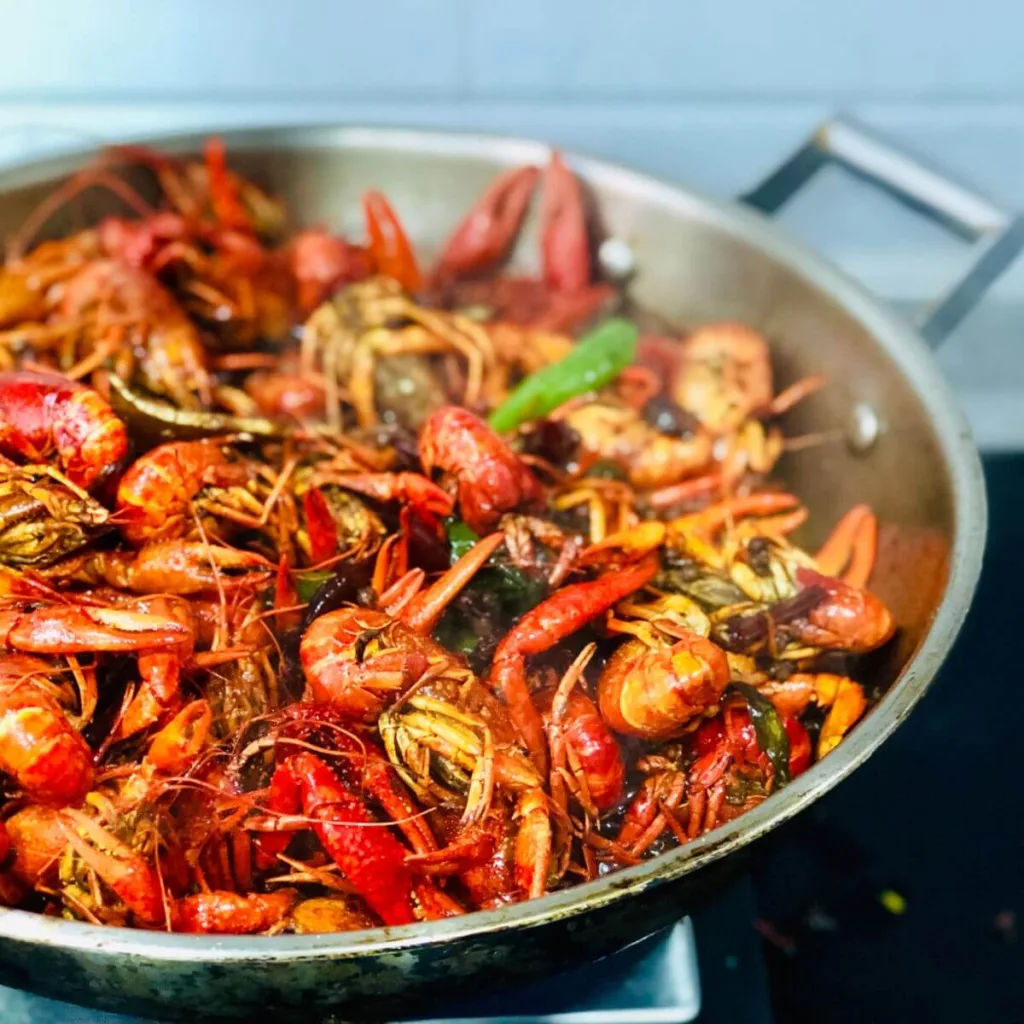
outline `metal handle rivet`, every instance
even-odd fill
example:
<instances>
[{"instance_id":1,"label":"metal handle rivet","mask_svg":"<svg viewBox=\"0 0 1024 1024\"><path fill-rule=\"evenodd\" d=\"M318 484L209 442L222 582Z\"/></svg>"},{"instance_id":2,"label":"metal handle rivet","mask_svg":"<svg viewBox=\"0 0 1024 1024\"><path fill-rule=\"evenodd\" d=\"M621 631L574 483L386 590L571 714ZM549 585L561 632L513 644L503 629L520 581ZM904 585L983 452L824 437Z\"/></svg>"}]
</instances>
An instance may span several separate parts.
<instances>
[{"instance_id":1,"label":"metal handle rivet","mask_svg":"<svg viewBox=\"0 0 1024 1024\"><path fill-rule=\"evenodd\" d=\"M608 238L601 243L598 250L598 262L603 275L607 279L614 282L623 282L632 276L636 267L636 260L632 250L622 239Z\"/></svg>"},{"instance_id":2,"label":"metal handle rivet","mask_svg":"<svg viewBox=\"0 0 1024 1024\"><path fill-rule=\"evenodd\" d=\"M848 442L852 450L860 455L869 451L875 444L881 431L881 425L878 415L872 407L864 403L858 403L853 407L848 434Z\"/></svg>"}]
</instances>

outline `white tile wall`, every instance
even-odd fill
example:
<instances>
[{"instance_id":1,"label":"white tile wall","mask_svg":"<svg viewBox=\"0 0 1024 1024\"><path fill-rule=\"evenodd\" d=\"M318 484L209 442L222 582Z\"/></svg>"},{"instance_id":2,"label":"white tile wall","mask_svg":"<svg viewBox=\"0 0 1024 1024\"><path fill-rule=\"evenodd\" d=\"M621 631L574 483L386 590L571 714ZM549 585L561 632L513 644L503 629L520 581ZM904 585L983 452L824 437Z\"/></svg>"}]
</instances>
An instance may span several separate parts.
<instances>
[{"instance_id":1,"label":"white tile wall","mask_svg":"<svg viewBox=\"0 0 1024 1024\"><path fill-rule=\"evenodd\" d=\"M4 44L0 70L0 95L10 98L202 98L323 95L433 97L454 97L458 86L462 18L460 0L369 0L360 4L341 0L42 0L2 0Z\"/></svg>"},{"instance_id":2,"label":"white tile wall","mask_svg":"<svg viewBox=\"0 0 1024 1024\"><path fill-rule=\"evenodd\" d=\"M128 93L166 98L270 95L372 97L382 96L526 99L738 99L919 100L1024 98L1019 46L1021 11L1015 0L868 0L841 4L822 0L300 0L3 0L0 4L4 38L0 95L104 98Z\"/></svg>"},{"instance_id":3,"label":"white tile wall","mask_svg":"<svg viewBox=\"0 0 1024 1024\"><path fill-rule=\"evenodd\" d=\"M713 97L783 99L813 95L832 99L1020 96L1024 86L1015 32L999 30L1013 11L1012 0L861 0L854 4L821 0L677 0L519 0L515 3L470 3L468 85L475 94L511 97Z\"/></svg>"}]
</instances>

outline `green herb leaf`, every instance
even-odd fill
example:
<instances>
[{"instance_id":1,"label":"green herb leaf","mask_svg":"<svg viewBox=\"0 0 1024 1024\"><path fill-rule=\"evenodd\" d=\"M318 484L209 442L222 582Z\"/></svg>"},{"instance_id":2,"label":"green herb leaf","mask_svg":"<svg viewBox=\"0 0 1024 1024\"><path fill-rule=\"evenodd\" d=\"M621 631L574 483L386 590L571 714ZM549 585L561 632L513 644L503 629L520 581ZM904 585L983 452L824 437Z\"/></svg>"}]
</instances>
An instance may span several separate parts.
<instances>
[{"instance_id":1,"label":"green herb leaf","mask_svg":"<svg viewBox=\"0 0 1024 1024\"><path fill-rule=\"evenodd\" d=\"M481 639L470 631L464 631L456 634L451 641L448 648L456 653L462 654L469 658L475 651Z\"/></svg>"},{"instance_id":2,"label":"green herb leaf","mask_svg":"<svg viewBox=\"0 0 1024 1024\"><path fill-rule=\"evenodd\" d=\"M488 424L498 432L511 431L522 423L543 417L573 397L600 389L614 379L635 358L638 330L633 324L621 319L611 319L582 338L565 358L525 378L500 407L491 414Z\"/></svg>"},{"instance_id":3,"label":"green herb leaf","mask_svg":"<svg viewBox=\"0 0 1024 1024\"><path fill-rule=\"evenodd\" d=\"M739 692L747 702L758 743L773 765L775 777L775 789L781 788L790 781L789 763L790 749L789 741L781 715L770 700L749 684L733 683L731 688Z\"/></svg>"},{"instance_id":4,"label":"green herb leaf","mask_svg":"<svg viewBox=\"0 0 1024 1024\"><path fill-rule=\"evenodd\" d=\"M296 589L300 602L307 603L311 600L322 585L334 575L333 571L321 570L310 571L297 573L295 579Z\"/></svg>"},{"instance_id":5,"label":"green herb leaf","mask_svg":"<svg viewBox=\"0 0 1024 1024\"><path fill-rule=\"evenodd\" d=\"M452 564L470 551L480 538L463 520L452 517L445 520L445 529L451 549L450 559Z\"/></svg>"},{"instance_id":6,"label":"green herb leaf","mask_svg":"<svg viewBox=\"0 0 1024 1024\"><path fill-rule=\"evenodd\" d=\"M508 563L501 554L495 554L465 588L462 594L467 598L476 595L486 595L487 600L478 606L489 609L482 613L470 613L465 608L454 605L448 609L434 633L434 638L449 650L466 655L477 671L485 667L474 662L481 639L504 629L548 596L548 584L543 576L534 575ZM480 537L461 520L451 517L444 522L451 549L450 558L453 564L476 544Z\"/></svg>"},{"instance_id":7,"label":"green herb leaf","mask_svg":"<svg viewBox=\"0 0 1024 1024\"><path fill-rule=\"evenodd\" d=\"M468 586L467 590L482 589L498 595L506 612L519 616L548 595L545 580L535 577L497 557L493 557ZM462 520L453 517L445 520L445 529L451 548L450 559L453 564L470 550L481 538Z\"/></svg>"}]
</instances>

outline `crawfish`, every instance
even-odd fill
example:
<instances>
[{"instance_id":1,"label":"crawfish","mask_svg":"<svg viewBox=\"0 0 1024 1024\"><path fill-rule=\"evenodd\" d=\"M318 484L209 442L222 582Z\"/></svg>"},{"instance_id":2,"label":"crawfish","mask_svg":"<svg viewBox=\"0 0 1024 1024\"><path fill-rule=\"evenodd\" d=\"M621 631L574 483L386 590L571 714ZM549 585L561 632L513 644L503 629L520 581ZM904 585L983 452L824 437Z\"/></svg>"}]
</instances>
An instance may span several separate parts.
<instances>
[{"instance_id":1,"label":"crawfish","mask_svg":"<svg viewBox=\"0 0 1024 1024\"><path fill-rule=\"evenodd\" d=\"M247 376L243 388L261 415L275 418L295 419L301 421L323 419L326 399L324 383L313 376L302 373L296 360L285 355L276 361L275 369L269 370L259 370Z\"/></svg>"},{"instance_id":2,"label":"crawfish","mask_svg":"<svg viewBox=\"0 0 1024 1024\"><path fill-rule=\"evenodd\" d=\"M379 725L391 763L422 802L430 806L464 807L458 827L451 821L445 827L450 843L436 853L418 856L417 865L438 872L456 872L472 889L479 880L479 872L498 867L493 860L508 864L511 878L503 881L500 896L509 897L516 891L533 896L544 894L551 873L553 837L550 807L537 773L505 708L472 674L450 668L419 686L380 716ZM515 815L505 813L503 800L497 797L507 795L514 798Z\"/></svg>"},{"instance_id":3,"label":"crawfish","mask_svg":"<svg viewBox=\"0 0 1024 1024\"><path fill-rule=\"evenodd\" d=\"M435 856L414 858L415 866L425 872L456 874L475 908L486 909L515 901L518 896L514 874L516 834L511 807L504 802L495 802L481 823L467 824L458 810L441 805L432 811L432 823L441 841L441 848Z\"/></svg>"},{"instance_id":4,"label":"crawfish","mask_svg":"<svg viewBox=\"0 0 1024 1024\"><path fill-rule=\"evenodd\" d=\"M86 489L91 487L129 452L126 427L104 399L94 390L55 374L16 371L0 374L0 408L4 409L0 423L0 454L39 464L54 459L57 467L72 485Z\"/></svg>"},{"instance_id":5,"label":"crawfish","mask_svg":"<svg viewBox=\"0 0 1024 1024\"><path fill-rule=\"evenodd\" d=\"M117 898L135 923L143 927L164 928L175 931L204 931L226 934L240 934L266 930L286 919L298 896L295 890L282 889L268 894L253 893L243 894L221 890L211 890L187 896L175 896L169 892L163 876L148 857L117 837L82 811L67 809L57 813L58 827L62 830L67 847L88 871L93 872Z\"/></svg>"},{"instance_id":6,"label":"crawfish","mask_svg":"<svg viewBox=\"0 0 1024 1024\"><path fill-rule=\"evenodd\" d=\"M280 571L274 609L266 609L263 593L255 587L239 590L227 606L219 601L192 601L194 614L203 619L206 632L210 635L211 649L202 659L211 665L205 692L214 709L214 728L218 735L226 738L235 735L250 722L278 707L283 696L279 667L280 648L276 637L291 624L281 609L294 606L295 600L289 589L281 590L281 582L288 574Z\"/></svg>"},{"instance_id":7,"label":"crawfish","mask_svg":"<svg viewBox=\"0 0 1024 1024\"><path fill-rule=\"evenodd\" d=\"M547 756L542 719L532 700L526 677L526 657L547 651L608 610L625 597L643 587L657 571L657 565L652 559L624 571L608 573L596 580L565 586L526 614L504 637L495 652L489 684L508 706L513 721L522 735L538 768L546 772Z\"/></svg>"},{"instance_id":8,"label":"crawfish","mask_svg":"<svg viewBox=\"0 0 1024 1024\"><path fill-rule=\"evenodd\" d=\"M475 825L489 813L495 784L520 795L526 827L517 860L533 879L546 879L551 846L539 834L540 777L521 750L521 741L504 708L457 658L427 636L448 604L502 542L501 533L482 539L430 588L405 603L394 619L389 612L363 609L342 609L317 618L304 636L300 648L310 697L327 700L349 720L377 721L390 758L403 779L427 802L465 799L464 825ZM404 584L400 582L392 591L402 595ZM440 781L431 778L432 772L439 773Z\"/></svg>"},{"instance_id":9,"label":"crawfish","mask_svg":"<svg viewBox=\"0 0 1024 1024\"><path fill-rule=\"evenodd\" d=\"M32 889L38 886L53 889L59 884L58 873L58 861L66 845L57 809L34 802L18 810L4 822L6 836L12 856L9 869L9 873L17 884L26 889Z\"/></svg>"},{"instance_id":10,"label":"crawfish","mask_svg":"<svg viewBox=\"0 0 1024 1024\"><path fill-rule=\"evenodd\" d=\"M35 247L27 256L7 259L0 271L0 326L10 328L21 325L18 329L6 332L9 340L31 345L38 340L38 332L31 327L47 317L53 310L58 285L71 277L91 261L103 255L98 231L88 229L59 240L46 241Z\"/></svg>"},{"instance_id":11,"label":"crawfish","mask_svg":"<svg viewBox=\"0 0 1024 1024\"><path fill-rule=\"evenodd\" d=\"M433 287L451 304L489 307L495 319L551 330L564 330L587 319L616 292L613 286L594 281L589 232L579 182L556 150L543 176L544 194L541 212L541 274L540 278L499 276L488 280L469 280L498 266L514 244L540 176L539 168L525 167L505 171L496 178L451 235L432 274Z\"/></svg>"},{"instance_id":12,"label":"crawfish","mask_svg":"<svg viewBox=\"0 0 1024 1024\"><path fill-rule=\"evenodd\" d=\"M715 506L703 512L668 525L677 542L704 562L726 566L731 581L754 603L748 608L723 609L716 614L715 635L731 649L749 651L770 642L780 651L790 638L810 648L865 653L885 644L895 632L893 618L883 602L861 586L820 573L813 558L783 538L780 532L764 531L764 524L748 529L736 527L732 539L720 548L708 543L708 535L693 530L697 522L719 521ZM740 510L769 510L768 498L774 498L782 504L784 496L756 495L723 503L720 507L740 515ZM873 556L862 550L857 554L854 570L857 579L866 579ZM782 512L782 518L791 521L789 513Z\"/></svg>"},{"instance_id":13,"label":"crawfish","mask_svg":"<svg viewBox=\"0 0 1024 1024\"><path fill-rule=\"evenodd\" d=\"M192 409L210 406L212 385L206 354L196 328L168 291L150 273L116 260L97 260L88 264L66 283L59 311L62 316L85 324L85 335L91 342L90 349L102 364L108 355L115 357L115 365L129 368L120 375L126 379L132 378L131 368L137 366L142 383L152 392L169 398L182 408Z\"/></svg>"},{"instance_id":14,"label":"crawfish","mask_svg":"<svg viewBox=\"0 0 1024 1024\"><path fill-rule=\"evenodd\" d=\"M298 290L297 296L300 309L307 313L311 312L342 285L360 281L370 276L373 271L369 254L363 247L354 245L339 237L331 235L322 228L313 228L297 232L288 242L286 257Z\"/></svg>"},{"instance_id":15,"label":"crawfish","mask_svg":"<svg viewBox=\"0 0 1024 1024\"><path fill-rule=\"evenodd\" d=\"M554 780L555 775L572 782L577 800L586 811L594 816L615 806L624 794L625 766L619 745L594 701L576 686L594 651L594 644L585 649L566 673L555 691L539 694L538 705L544 717L553 767L552 792L559 788Z\"/></svg>"},{"instance_id":16,"label":"crawfish","mask_svg":"<svg viewBox=\"0 0 1024 1024\"><path fill-rule=\"evenodd\" d=\"M449 406L436 411L424 426L419 439L420 458L426 472L439 468L454 480L461 516L474 532L483 533L495 525L503 513L529 506L541 500L541 486L529 469L502 439L481 420L466 409Z\"/></svg>"},{"instance_id":17,"label":"crawfish","mask_svg":"<svg viewBox=\"0 0 1024 1024\"><path fill-rule=\"evenodd\" d=\"M300 649L309 695L316 699L329 701L356 720L374 721L396 695L421 677L433 666L446 666L451 658L441 646L385 612L372 609L344 608L317 618L303 636Z\"/></svg>"},{"instance_id":18,"label":"crawfish","mask_svg":"<svg viewBox=\"0 0 1024 1024\"><path fill-rule=\"evenodd\" d=\"M279 763L283 759L282 752L288 745L313 743L322 750L330 751L338 757L336 768L342 781L372 801L392 820L414 850L422 854L438 849L431 829L417 813L418 809L382 750L366 736L357 735L350 731L351 723L338 707L318 701L302 701L277 710L267 717L268 733L252 750L272 743ZM257 841L259 862L268 863L287 848L290 836L255 820L247 825L262 833ZM285 809L278 804L290 802L288 786L283 792L276 792L272 781L267 808L280 812Z\"/></svg>"},{"instance_id":19,"label":"crawfish","mask_svg":"<svg viewBox=\"0 0 1024 1024\"><path fill-rule=\"evenodd\" d=\"M223 344L237 346L258 340L283 338L292 322L295 309L295 279L286 254L267 251L257 238L261 234L277 234L266 217L255 221L256 211L245 211L245 204L230 198L231 188L220 187L220 212L206 218L198 208L205 203L201 196L187 197L183 188L175 190L181 212L160 211L136 220L108 217L96 229L104 253L158 277L169 286L186 310L191 313ZM233 207L236 213L228 222L222 214ZM225 186L224 171L219 176ZM248 191L254 187L242 182Z\"/></svg>"},{"instance_id":20,"label":"crawfish","mask_svg":"<svg viewBox=\"0 0 1024 1024\"><path fill-rule=\"evenodd\" d=\"M717 716L704 722L687 740L679 761L659 755L641 759L639 766L648 776L627 809L616 842L633 856L639 856L669 829L682 844L736 817L764 800L778 785L774 764L759 743L745 701L730 698ZM795 778L811 764L811 748L807 732L795 716L782 719L787 741L786 766L788 777Z\"/></svg>"},{"instance_id":21,"label":"crawfish","mask_svg":"<svg viewBox=\"0 0 1024 1024\"><path fill-rule=\"evenodd\" d=\"M223 148L212 142L205 163L179 160L143 147L118 147L71 178L60 190L45 199L27 220L10 246L8 260L0 274L0 325L41 320L51 309L50 287L66 279L86 264L104 255L143 267L156 257L164 244L194 238L215 242L248 234L276 235L283 225L284 213L280 204L225 167ZM133 222L117 217L106 217L96 228L84 230L60 240L43 242L22 257L23 246L57 210L85 188L99 185L116 195L142 219ZM154 211L127 183L107 170L112 156L147 165L155 172L162 190L176 210Z\"/></svg>"},{"instance_id":22,"label":"crawfish","mask_svg":"<svg viewBox=\"0 0 1024 1024\"><path fill-rule=\"evenodd\" d=\"M753 414L768 408L774 396L772 370L768 343L762 334L742 324L730 322L704 324L681 342L675 343L679 359L671 381L671 398L717 435L734 431Z\"/></svg>"},{"instance_id":23,"label":"crawfish","mask_svg":"<svg viewBox=\"0 0 1024 1024\"><path fill-rule=\"evenodd\" d=\"M707 475L687 484L666 485L650 497L656 507L664 507L689 499L698 485L712 493L730 494L748 475L757 479L769 473L783 452L783 435L772 422L825 383L821 377L804 378L775 396L768 341L759 331L731 321L703 325L682 341L648 336L640 341L639 360L668 379L667 394L678 407L696 418L717 442Z\"/></svg>"},{"instance_id":24,"label":"crawfish","mask_svg":"<svg viewBox=\"0 0 1024 1024\"><path fill-rule=\"evenodd\" d=\"M197 895L185 896L193 875L189 862L204 861L206 835L200 843L190 818L170 815L157 802L170 791L174 801L181 790L168 784L171 779L195 773L209 741L212 716L208 702L198 699L186 706L153 737L140 764L131 774L90 793L82 810L66 809L56 815L55 827L46 832L61 849L59 873L65 901L71 910L118 923L129 917L143 927L166 927L172 930L244 933L281 925L297 894L288 890L266 896L209 887L204 880L214 874L196 867L194 871L205 891ZM213 787L206 778L201 792L215 832L219 828L216 804L209 798ZM107 900L95 901L100 882L117 897L117 904ZM182 837L190 841L189 847L181 847Z\"/></svg>"},{"instance_id":25,"label":"crawfish","mask_svg":"<svg viewBox=\"0 0 1024 1024\"><path fill-rule=\"evenodd\" d=\"M91 752L70 722L55 689L50 682L56 671L49 663L26 654L71 654L95 651L124 652L165 647L182 642L188 630L172 618L100 607L54 605L26 609L15 606L0 610L0 645L16 654L0 655L0 767L14 778L35 802L58 806L74 802L89 789L92 779Z\"/></svg>"},{"instance_id":26,"label":"crawfish","mask_svg":"<svg viewBox=\"0 0 1024 1024\"><path fill-rule=\"evenodd\" d=\"M283 342L289 338L297 309L295 281L284 258L276 253L268 253L249 239L242 247L220 247L209 253L185 243L176 248L169 247L162 255L161 278L170 283L183 308L195 318L204 330L215 337L221 349L247 349L258 342Z\"/></svg>"},{"instance_id":27,"label":"crawfish","mask_svg":"<svg viewBox=\"0 0 1024 1024\"><path fill-rule=\"evenodd\" d=\"M618 733L658 742L678 738L691 728L694 720L718 710L718 704L732 676L727 654L707 637L711 623L692 602L680 595L670 595L648 605L626 602L619 610L638 617L638 621L610 620L609 628L634 634L611 655L598 681L598 703L604 720Z\"/></svg>"},{"instance_id":28,"label":"crawfish","mask_svg":"<svg viewBox=\"0 0 1024 1024\"><path fill-rule=\"evenodd\" d=\"M29 799L38 804L60 807L80 800L91 787L93 776L91 751L70 721L59 699L60 688L53 685L51 679L60 679L61 671L49 662L24 654L0 655L0 769L16 781Z\"/></svg>"},{"instance_id":29,"label":"crawfish","mask_svg":"<svg viewBox=\"0 0 1024 1024\"><path fill-rule=\"evenodd\" d=\"M787 780L778 778L779 768L772 760L770 751L761 747L746 701L729 698L719 716L704 723L694 735L693 745L697 758L689 771L689 820L687 831L690 838L736 817L765 798ZM811 764L811 749L806 730L796 717L786 717L782 723L786 736L785 765L787 776L794 779Z\"/></svg>"},{"instance_id":30,"label":"crawfish","mask_svg":"<svg viewBox=\"0 0 1024 1024\"><path fill-rule=\"evenodd\" d=\"M195 527L197 513L220 517L249 527L258 525L265 506L251 494L257 467L214 441L186 441L163 444L137 459L122 477L117 490L116 511L122 534L133 545L187 537Z\"/></svg>"},{"instance_id":31,"label":"crawfish","mask_svg":"<svg viewBox=\"0 0 1024 1024\"><path fill-rule=\"evenodd\" d=\"M52 467L0 467L0 562L10 566L46 566L88 544L108 524L109 514L106 508Z\"/></svg>"},{"instance_id":32,"label":"crawfish","mask_svg":"<svg viewBox=\"0 0 1024 1024\"><path fill-rule=\"evenodd\" d=\"M399 699L379 717L379 727L389 757L407 783L424 802L432 804L465 802L464 822L468 824L481 821L490 809L494 787L519 795L539 786L542 780L528 758L524 756L521 739L511 721L504 705L473 675L455 661Z\"/></svg>"},{"instance_id":33,"label":"crawfish","mask_svg":"<svg viewBox=\"0 0 1024 1024\"><path fill-rule=\"evenodd\" d=\"M406 296L393 278L375 278L350 286L318 308L303 326L302 369L308 376L319 360L325 385L328 421L339 426L342 387L361 427L373 426L381 416L400 422L421 422L439 405L450 399L423 360L437 356L453 356L458 360L462 377L461 400L471 406L492 395L498 385L492 342L484 329L467 318L417 305ZM388 405L383 402L390 369L397 370L401 361L403 376L390 389L398 400Z\"/></svg>"},{"instance_id":34,"label":"crawfish","mask_svg":"<svg viewBox=\"0 0 1024 1024\"><path fill-rule=\"evenodd\" d=\"M267 809L284 825L280 816L302 812L328 855L367 905L387 924L408 923L419 918L444 917L464 911L427 879L415 879L411 856L394 835L374 818L359 792L370 798L399 829L418 856L429 856L437 852L436 840L424 821L417 816L416 807L380 750L342 729L336 708L307 702L287 708L278 716L286 723L271 740L278 746L308 734L341 754L334 770L319 756L304 751L279 760L269 787ZM283 853L291 835L274 831L272 817L269 822L250 821L247 827L263 830L258 842L259 856L265 860Z\"/></svg>"},{"instance_id":35,"label":"crawfish","mask_svg":"<svg viewBox=\"0 0 1024 1024\"><path fill-rule=\"evenodd\" d=\"M895 623L891 614L881 600L867 590L852 586L842 580L824 576L810 569L800 568L796 574L797 584L806 591L815 586L824 592L824 597L807 612L806 617L792 624L796 637L801 642L825 650L842 650L854 654L864 654L883 646L895 634Z\"/></svg>"},{"instance_id":36,"label":"crawfish","mask_svg":"<svg viewBox=\"0 0 1024 1024\"><path fill-rule=\"evenodd\" d=\"M306 631L300 644L300 657L306 678L308 694L314 699L328 701L356 720L374 722L396 696L430 671L444 671L458 667L452 655L428 636L448 605L505 539L499 532L480 541L427 590L415 595L400 610L384 601L386 610L346 607L316 618ZM405 585L395 588L404 596ZM412 581L423 578L412 574Z\"/></svg>"},{"instance_id":37,"label":"crawfish","mask_svg":"<svg viewBox=\"0 0 1024 1024\"><path fill-rule=\"evenodd\" d=\"M146 544L137 550L90 550L67 558L44 569L41 574L53 581L102 584L139 594L166 594L188 596L221 590L227 592L252 589L267 581L274 567L260 555L226 546L198 541L169 540Z\"/></svg>"},{"instance_id":38,"label":"crawfish","mask_svg":"<svg viewBox=\"0 0 1024 1024\"><path fill-rule=\"evenodd\" d=\"M121 145L110 148L100 161L126 162L148 167L155 175L163 193L175 211L193 230L212 229L269 239L275 238L283 232L286 217L283 204L252 182L231 170L226 164L226 152L222 140L213 137L206 142L202 161L172 156L141 145Z\"/></svg>"},{"instance_id":39,"label":"crawfish","mask_svg":"<svg viewBox=\"0 0 1024 1024\"><path fill-rule=\"evenodd\" d=\"M661 488L705 471L712 460L713 435L697 423L676 434L663 433L646 421L641 412L627 403L608 397L580 404L564 412L563 419L580 437L583 448L595 459L611 463L619 467L634 487L643 490Z\"/></svg>"},{"instance_id":40,"label":"crawfish","mask_svg":"<svg viewBox=\"0 0 1024 1024\"><path fill-rule=\"evenodd\" d=\"M279 813L303 813L312 823L312 827L324 849L371 909L387 925L409 924L417 919L412 873L406 862L406 850L390 832L378 826L361 800L351 792L325 762L312 753L303 752L292 756L277 766L271 785L271 809Z\"/></svg>"}]
</instances>

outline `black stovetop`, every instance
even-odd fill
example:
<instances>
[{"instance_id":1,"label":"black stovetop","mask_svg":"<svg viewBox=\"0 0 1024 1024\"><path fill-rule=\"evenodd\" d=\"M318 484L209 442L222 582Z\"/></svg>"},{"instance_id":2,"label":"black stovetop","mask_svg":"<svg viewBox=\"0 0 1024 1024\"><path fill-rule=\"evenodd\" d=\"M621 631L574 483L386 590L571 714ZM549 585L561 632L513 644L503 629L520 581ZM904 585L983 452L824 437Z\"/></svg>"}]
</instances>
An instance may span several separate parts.
<instances>
[{"instance_id":1,"label":"black stovetop","mask_svg":"<svg viewBox=\"0 0 1024 1024\"><path fill-rule=\"evenodd\" d=\"M1024 822L1017 771L1024 748L1024 659L1016 645L1024 640L1024 455L985 459L990 509L989 538L979 592L954 650L927 697L895 735L851 778L765 842L757 858L754 879L762 928L771 938L763 942L778 1024L848 1024L901 1022L1024 1021L1024 950L1017 934L1024 922Z\"/></svg>"}]
</instances>

